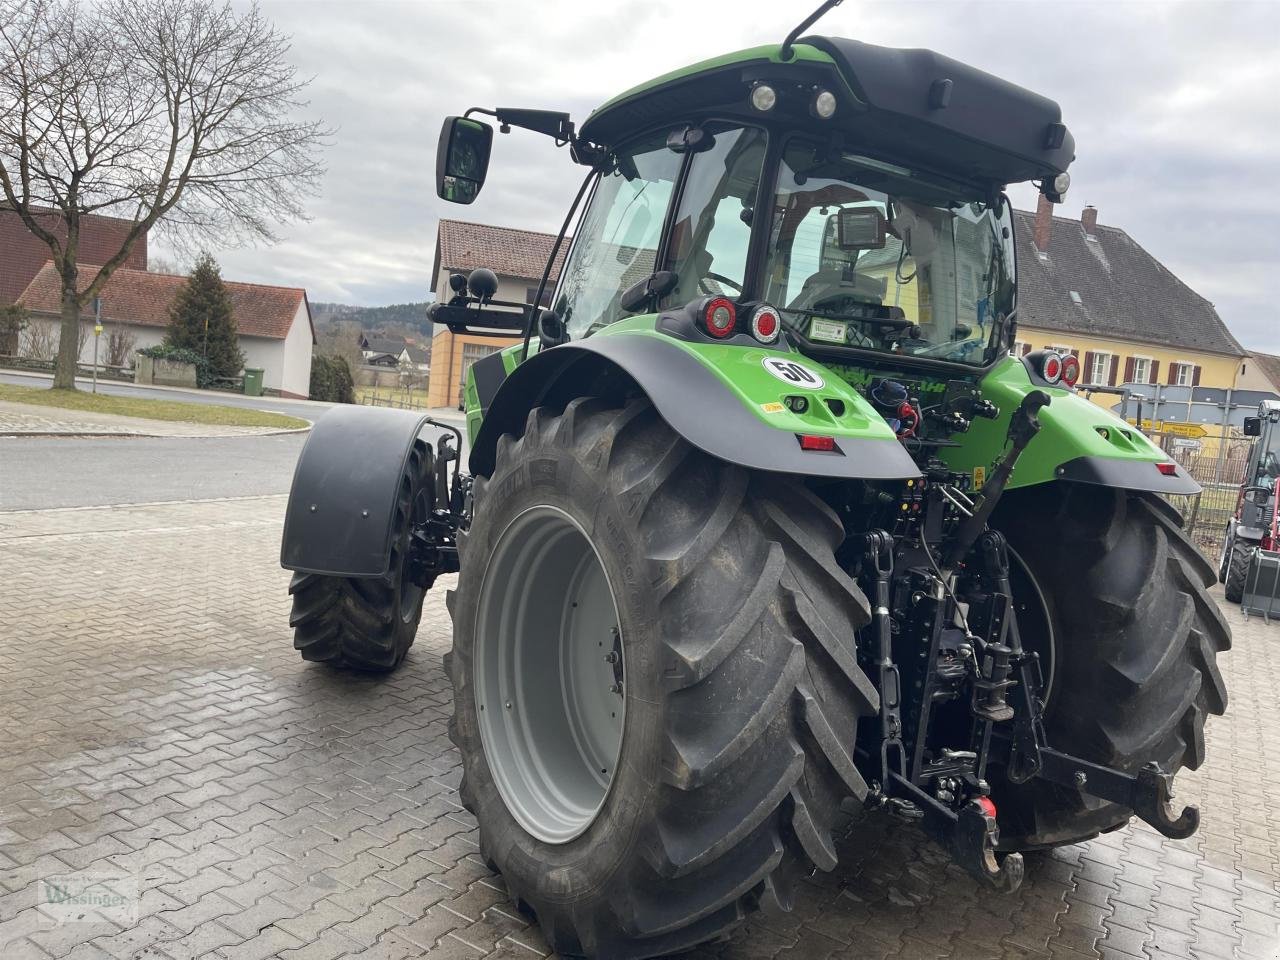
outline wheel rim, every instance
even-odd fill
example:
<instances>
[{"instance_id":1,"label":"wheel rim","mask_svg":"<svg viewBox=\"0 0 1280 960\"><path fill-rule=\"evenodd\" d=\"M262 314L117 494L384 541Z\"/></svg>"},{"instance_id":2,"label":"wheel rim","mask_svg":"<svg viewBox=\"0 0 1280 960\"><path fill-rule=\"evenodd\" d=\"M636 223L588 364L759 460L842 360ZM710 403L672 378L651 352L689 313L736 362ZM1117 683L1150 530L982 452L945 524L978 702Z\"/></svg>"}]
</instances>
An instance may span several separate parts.
<instances>
[{"instance_id":1,"label":"wheel rim","mask_svg":"<svg viewBox=\"0 0 1280 960\"><path fill-rule=\"evenodd\" d=\"M582 527L563 510L545 505L528 509L513 520L499 538L489 561L480 590L475 643L475 706L484 751L492 776L508 811L528 833L547 843L565 843L582 834L598 816L612 785L621 748L625 716L624 663L615 598L600 559Z\"/></svg>"}]
</instances>

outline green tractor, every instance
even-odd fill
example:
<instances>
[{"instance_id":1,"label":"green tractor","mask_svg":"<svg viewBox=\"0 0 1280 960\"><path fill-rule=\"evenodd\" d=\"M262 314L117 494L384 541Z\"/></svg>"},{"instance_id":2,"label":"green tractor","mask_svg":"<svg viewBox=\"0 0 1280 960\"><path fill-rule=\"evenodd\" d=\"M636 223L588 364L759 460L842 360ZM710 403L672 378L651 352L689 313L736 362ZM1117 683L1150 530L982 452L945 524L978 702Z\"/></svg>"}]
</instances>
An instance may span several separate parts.
<instances>
[{"instance_id":1,"label":"green tractor","mask_svg":"<svg viewBox=\"0 0 1280 960\"><path fill-rule=\"evenodd\" d=\"M1135 429L1074 392L1078 363L1048 350L1013 357L1017 318L1016 256L1007 184L1032 180L1054 202L1066 191L1074 144L1055 102L931 51L891 49L805 33L830 2L784 40L699 63L618 95L577 126L564 113L477 108L445 121L437 165L439 195L469 204L486 181L495 125L548 135L586 170L534 304L501 302L490 270L456 276L431 318L453 330L524 338L474 364L465 387L468 470L460 431L428 444L422 414L340 407L319 420L300 459L288 509L281 562L292 571L294 643L305 659L369 672L395 669L414 638L425 590L454 570L451 737L462 755L461 802L478 818L480 852L563 956L657 957L724 935L756 909L789 907L797 878L837 867L840 808L852 804L919 825L977 878L1008 891L1023 878L1022 853L1085 840L1139 817L1169 838L1191 835L1199 813L1171 805L1173 775L1203 762L1205 717L1225 711L1226 693L1215 659L1231 635L1207 588L1216 578L1161 495L1194 493L1197 484Z\"/></svg>"}]
</instances>

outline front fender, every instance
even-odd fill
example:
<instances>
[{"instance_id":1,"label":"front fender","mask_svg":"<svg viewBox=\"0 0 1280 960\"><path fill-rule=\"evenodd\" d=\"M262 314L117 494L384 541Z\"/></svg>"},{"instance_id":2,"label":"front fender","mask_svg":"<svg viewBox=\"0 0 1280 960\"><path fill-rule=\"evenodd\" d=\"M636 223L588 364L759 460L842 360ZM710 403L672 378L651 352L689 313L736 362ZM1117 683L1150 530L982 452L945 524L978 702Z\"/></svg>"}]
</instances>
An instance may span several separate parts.
<instances>
[{"instance_id":1,"label":"front fender","mask_svg":"<svg viewBox=\"0 0 1280 960\"><path fill-rule=\"evenodd\" d=\"M390 561L390 540L400 483L414 443L429 418L425 413L339 404L328 411L314 424L295 468L282 535L281 566L294 571L344 577L376 577L387 575Z\"/></svg>"},{"instance_id":2,"label":"front fender","mask_svg":"<svg viewBox=\"0 0 1280 960\"><path fill-rule=\"evenodd\" d=\"M632 384L645 394L671 428L694 446L719 459L751 469L823 477L886 480L919 477L919 470L885 423L858 393L821 365L797 353L736 345L689 343L635 324L541 351L511 371L493 396L471 449L470 466L474 475L492 474L497 441L504 433L521 433L529 410L544 403L564 403L573 397L609 391L622 395ZM808 389L789 386L766 371L763 361L775 357L793 358L817 374L822 386ZM835 452L802 451L798 436L807 434L835 438ZM805 394L809 408L801 415L783 404L784 396Z\"/></svg>"},{"instance_id":3,"label":"front fender","mask_svg":"<svg viewBox=\"0 0 1280 960\"><path fill-rule=\"evenodd\" d=\"M968 433L959 438L962 445L942 451L941 456L953 470L989 474L1004 452L1010 417L1031 390L1042 390L1050 395L1052 402L1038 413L1042 428L1021 456L1007 488L1013 489L1062 479L1125 489L1183 495L1199 493L1202 487L1178 464L1164 467L1173 474L1164 473L1155 464L1171 464L1171 458L1134 426L1070 389L1034 384L1021 360L1010 357L1000 363L980 383L982 395L1001 409L997 420L974 420Z\"/></svg>"}]
</instances>

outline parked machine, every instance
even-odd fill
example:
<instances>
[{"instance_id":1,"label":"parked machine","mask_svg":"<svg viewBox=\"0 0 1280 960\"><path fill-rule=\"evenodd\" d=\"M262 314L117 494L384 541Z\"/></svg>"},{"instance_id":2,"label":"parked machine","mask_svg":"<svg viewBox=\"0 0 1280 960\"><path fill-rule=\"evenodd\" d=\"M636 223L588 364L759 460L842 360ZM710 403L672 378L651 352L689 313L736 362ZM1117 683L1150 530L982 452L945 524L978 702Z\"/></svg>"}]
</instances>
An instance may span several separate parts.
<instances>
[{"instance_id":1,"label":"parked machine","mask_svg":"<svg viewBox=\"0 0 1280 960\"><path fill-rule=\"evenodd\" d=\"M1173 774L1203 761L1205 717L1225 710L1226 692L1214 658L1231 640L1208 590L1215 577L1159 494L1197 492L1196 482L1133 427L1074 393L1078 362L1048 350L1014 358L1018 289L1008 184L1032 180L1054 202L1067 190L1074 143L1053 101L938 54L803 34L832 1L784 40L689 66L613 98L580 125L549 111L474 108L444 122L437 171L440 196L469 204L485 183L495 124L549 135L587 173L551 257L573 236L547 309L500 302L489 270L454 277L432 320L466 332L523 332L523 342L476 362L465 386L470 471L461 466L462 436L424 443L425 417L403 411L337 407L317 423L301 457L288 507L281 562L292 571L294 641L304 658L359 670L394 670L413 641L424 593L441 573L460 572L446 600L453 619L451 736L462 757L461 801L478 819L481 852L560 954L616 958L661 956L722 935L759 907L789 907L796 878L836 867L838 808L849 799L928 830L976 878L1009 891L1023 878L1022 852L1085 840L1137 817L1174 839L1196 830L1198 811L1171 805Z\"/></svg>"},{"instance_id":2,"label":"parked machine","mask_svg":"<svg viewBox=\"0 0 1280 960\"><path fill-rule=\"evenodd\" d=\"M1280 471L1280 401L1265 400L1260 403L1257 416L1245 419L1244 434L1256 438L1251 450L1235 513L1228 521L1220 563L1219 574L1227 599L1235 604L1242 601L1246 585L1250 578L1250 565L1257 551L1275 552L1280 544L1280 515L1277 511L1276 484Z\"/></svg>"}]
</instances>

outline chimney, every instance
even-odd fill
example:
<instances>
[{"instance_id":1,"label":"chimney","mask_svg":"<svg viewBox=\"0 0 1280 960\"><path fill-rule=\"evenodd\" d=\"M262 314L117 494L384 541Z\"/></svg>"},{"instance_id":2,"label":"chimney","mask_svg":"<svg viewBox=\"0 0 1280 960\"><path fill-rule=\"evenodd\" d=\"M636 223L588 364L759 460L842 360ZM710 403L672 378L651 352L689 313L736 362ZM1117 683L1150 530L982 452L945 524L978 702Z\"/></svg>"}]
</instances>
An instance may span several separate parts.
<instances>
[{"instance_id":1,"label":"chimney","mask_svg":"<svg viewBox=\"0 0 1280 960\"><path fill-rule=\"evenodd\" d=\"M1038 203L1034 222L1033 241L1038 251L1042 253L1047 253L1052 227L1053 205L1042 193L1038 199Z\"/></svg>"},{"instance_id":2,"label":"chimney","mask_svg":"<svg viewBox=\"0 0 1280 960\"><path fill-rule=\"evenodd\" d=\"M1087 205L1082 211L1081 222L1084 231L1087 236L1092 238L1096 236L1097 216L1097 209L1091 205Z\"/></svg>"}]
</instances>

